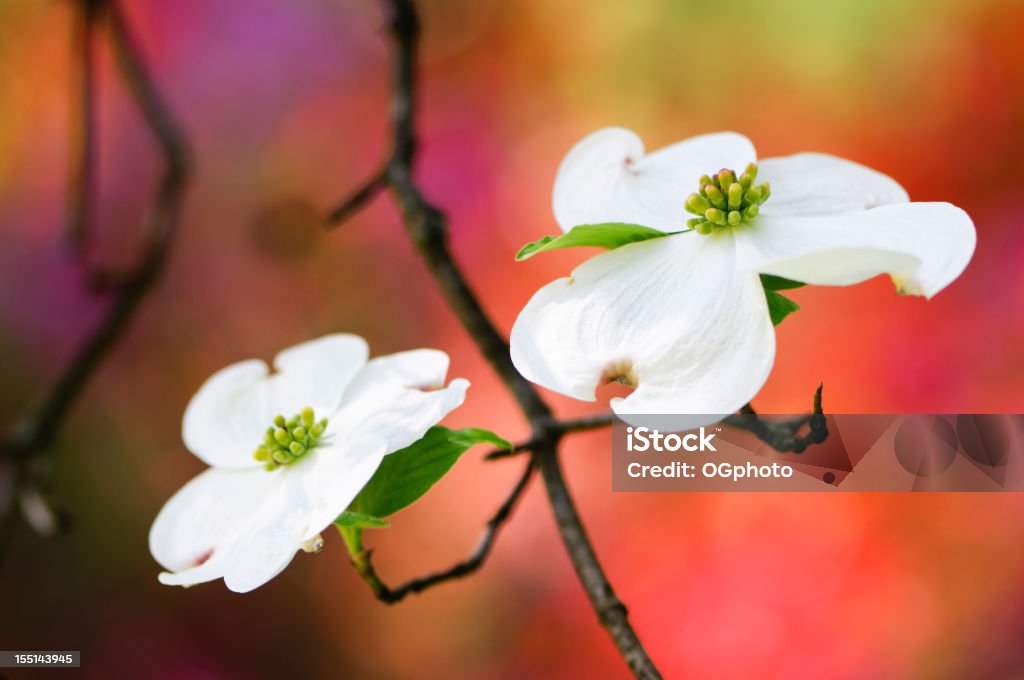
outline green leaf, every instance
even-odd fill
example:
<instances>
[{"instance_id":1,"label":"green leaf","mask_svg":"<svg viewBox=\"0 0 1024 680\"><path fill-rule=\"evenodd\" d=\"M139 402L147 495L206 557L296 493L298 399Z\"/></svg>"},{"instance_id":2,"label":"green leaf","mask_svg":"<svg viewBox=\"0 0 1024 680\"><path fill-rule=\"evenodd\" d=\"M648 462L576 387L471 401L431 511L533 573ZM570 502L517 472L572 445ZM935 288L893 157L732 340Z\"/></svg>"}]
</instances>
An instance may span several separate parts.
<instances>
[{"instance_id":1,"label":"green leaf","mask_svg":"<svg viewBox=\"0 0 1024 680\"><path fill-rule=\"evenodd\" d=\"M339 527L350 528L381 528L390 526L389 522L378 517L351 511L344 511L332 522Z\"/></svg>"},{"instance_id":2,"label":"green leaf","mask_svg":"<svg viewBox=\"0 0 1024 680\"><path fill-rule=\"evenodd\" d=\"M524 245L514 259L521 261L541 252L572 247L587 246L608 249L614 249L632 243L668 236L678 232L665 232L640 225L615 222L575 226L567 233L556 236L546 236L539 240Z\"/></svg>"},{"instance_id":3,"label":"green leaf","mask_svg":"<svg viewBox=\"0 0 1024 680\"><path fill-rule=\"evenodd\" d=\"M350 506L349 511L378 518L389 516L415 502L445 475L463 453L476 444L486 443L503 448L513 449L509 442L486 430L475 428L469 428L455 431L442 426L435 426L426 432L422 438L409 446L386 456L374 475Z\"/></svg>"},{"instance_id":4,"label":"green leaf","mask_svg":"<svg viewBox=\"0 0 1024 680\"><path fill-rule=\"evenodd\" d=\"M795 289L805 286L805 283L777 276L761 273L760 277L764 289L773 326L778 326L790 314L800 309L799 304L774 291Z\"/></svg>"},{"instance_id":5,"label":"green leaf","mask_svg":"<svg viewBox=\"0 0 1024 680\"><path fill-rule=\"evenodd\" d=\"M781 277L768 274L761 274L760 276L763 287L767 291L773 291L794 289L802 287L806 285L805 283Z\"/></svg>"},{"instance_id":6,"label":"green leaf","mask_svg":"<svg viewBox=\"0 0 1024 680\"><path fill-rule=\"evenodd\" d=\"M800 309L799 305L793 301L778 293L771 290L765 290L766 298L771 319L774 326L778 326L790 314Z\"/></svg>"}]
</instances>

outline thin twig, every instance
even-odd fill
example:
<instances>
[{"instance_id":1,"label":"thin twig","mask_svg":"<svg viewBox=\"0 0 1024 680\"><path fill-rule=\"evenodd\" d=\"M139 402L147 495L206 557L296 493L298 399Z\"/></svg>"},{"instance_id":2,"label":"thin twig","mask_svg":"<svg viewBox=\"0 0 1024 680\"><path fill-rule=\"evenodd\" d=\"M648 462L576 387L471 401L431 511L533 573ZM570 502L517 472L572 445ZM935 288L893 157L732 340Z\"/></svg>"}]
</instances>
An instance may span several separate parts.
<instances>
[{"instance_id":1,"label":"thin twig","mask_svg":"<svg viewBox=\"0 0 1024 680\"><path fill-rule=\"evenodd\" d=\"M82 0L79 5L73 39L77 65L79 69L75 122L77 129L68 185L67 208L65 228L65 240L73 252L80 255L86 246L91 235L92 205L96 163L95 152L97 137L95 126L95 62L94 51L97 21L100 11L100 2L96 0Z\"/></svg>"},{"instance_id":2,"label":"thin twig","mask_svg":"<svg viewBox=\"0 0 1024 680\"><path fill-rule=\"evenodd\" d=\"M392 93L391 103L392 149L385 167L385 181L400 209L405 227L448 303L485 358L514 397L531 426L531 437L538 441L531 458L541 473L560 534L577 574L601 623L610 635L635 676L641 678L661 678L659 673L630 625L625 608L619 600L601 567L573 503L557 460L557 447L562 433L553 427L551 411L534 387L517 372L511 361L508 344L487 315L453 259L447 245L447 221L443 213L425 199L413 178L417 141L414 117L417 99L416 65L420 30L419 18L413 0L387 0L392 13L390 28L393 47ZM362 199L356 207L362 207L367 201ZM352 210L340 210L348 217Z\"/></svg>"},{"instance_id":3,"label":"thin twig","mask_svg":"<svg viewBox=\"0 0 1024 680\"><path fill-rule=\"evenodd\" d=\"M17 505L19 489L23 486L21 478L24 472L24 467L20 461L0 458L0 566L1 568L7 552L6 547L10 544L19 516Z\"/></svg>"},{"instance_id":4,"label":"thin twig","mask_svg":"<svg viewBox=\"0 0 1024 680\"><path fill-rule=\"evenodd\" d=\"M28 455L51 445L68 410L102 361L123 334L145 296L161 272L179 215L186 182L187 157L183 138L166 105L154 86L116 2L105 0L104 7L110 22L110 36L125 80L148 126L157 140L166 165L146 230L146 241L140 261L132 271L118 277L115 301L102 322L81 347L39 408L24 419L13 437L2 448L17 455Z\"/></svg>"},{"instance_id":5,"label":"thin twig","mask_svg":"<svg viewBox=\"0 0 1024 680\"><path fill-rule=\"evenodd\" d=\"M547 428L562 434L566 434L608 427L612 424L614 416L611 412L568 420L552 420ZM543 443L544 438L531 437L527 440L514 445L512 449L502 448L496 449L486 454L484 459L488 461L499 460L525 453L530 452Z\"/></svg>"},{"instance_id":6,"label":"thin twig","mask_svg":"<svg viewBox=\"0 0 1024 680\"><path fill-rule=\"evenodd\" d=\"M812 414L781 422L763 420L756 412L750 404L741 409L739 414L727 417L722 421L725 425L750 432L777 451L782 452L802 453L811 445L824 442L829 435L826 418L822 409L822 384L815 391ZM806 425L809 430L803 436L796 433Z\"/></svg>"},{"instance_id":7,"label":"thin twig","mask_svg":"<svg viewBox=\"0 0 1024 680\"><path fill-rule=\"evenodd\" d=\"M574 419L557 421L551 425L561 433L571 433L585 431L609 426L613 423L614 414L610 413L603 413Z\"/></svg>"},{"instance_id":8,"label":"thin twig","mask_svg":"<svg viewBox=\"0 0 1024 680\"><path fill-rule=\"evenodd\" d=\"M823 442L828 436L827 424L822 412L821 395L823 386L819 385L815 393L812 413L789 420L780 422L763 420L749 403L742 407L737 415L729 416L722 420L724 425L750 432L779 452L802 453L808 446ZM607 427L614 423L614 413L605 413L572 420L553 420L549 427L563 434ZM514 445L512 449L501 448L489 452L484 458L489 461L505 459L530 452L545 442L542 438L533 437ZM807 435L796 435L805 424L810 426Z\"/></svg>"},{"instance_id":9,"label":"thin twig","mask_svg":"<svg viewBox=\"0 0 1024 680\"><path fill-rule=\"evenodd\" d=\"M501 529L508 519L527 486L535 470L532 459L527 464L521 476L506 499L487 523L484 531L476 547L469 557L444 570L410 580L394 588L390 588L381 580L372 563L372 550L359 549L352 558L353 566L379 600L389 604L397 603L412 593L419 593L436 585L471 574L480 568L489 556Z\"/></svg>"},{"instance_id":10,"label":"thin twig","mask_svg":"<svg viewBox=\"0 0 1024 680\"><path fill-rule=\"evenodd\" d=\"M84 4L90 12L103 11L109 22L110 40L124 80L147 126L157 141L165 166L145 230L146 238L139 261L133 269L116 277L93 273L104 283L100 287L114 294L112 305L95 330L90 333L39 405L24 416L8 439L0 442L0 454L11 458L19 473L11 478L26 481L25 465L52 446L71 408L101 364L124 334L142 302L162 271L178 221L187 181L188 156L185 142L168 106L159 93L115 0L91 0ZM81 169L72 173L73 184L82 186ZM93 141L83 140L85 146L92 149ZM92 125L81 128L92 135ZM91 101L94 94L85 94L84 99ZM84 86L95 87L90 78ZM75 162L81 164L81 156Z\"/></svg>"},{"instance_id":11,"label":"thin twig","mask_svg":"<svg viewBox=\"0 0 1024 680\"><path fill-rule=\"evenodd\" d=\"M330 213L327 219L328 226L331 227L339 225L361 210L388 186L387 169L385 168L377 172Z\"/></svg>"}]
</instances>

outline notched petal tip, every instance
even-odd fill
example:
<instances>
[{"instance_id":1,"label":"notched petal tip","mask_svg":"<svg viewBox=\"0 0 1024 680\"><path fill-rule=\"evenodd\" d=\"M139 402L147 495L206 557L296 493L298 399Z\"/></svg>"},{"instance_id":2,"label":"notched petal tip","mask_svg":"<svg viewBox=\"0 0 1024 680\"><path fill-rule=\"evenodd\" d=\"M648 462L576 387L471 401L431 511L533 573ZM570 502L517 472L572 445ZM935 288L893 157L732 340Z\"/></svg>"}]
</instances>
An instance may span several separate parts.
<instances>
[{"instance_id":1,"label":"notched petal tip","mask_svg":"<svg viewBox=\"0 0 1024 680\"><path fill-rule=\"evenodd\" d=\"M307 553L318 554L324 549L325 542L322 535L318 534L312 538L305 541L302 545L302 550Z\"/></svg>"},{"instance_id":2,"label":"notched petal tip","mask_svg":"<svg viewBox=\"0 0 1024 680\"><path fill-rule=\"evenodd\" d=\"M922 297L926 299L931 299L935 293L930 294L924 290L922 286L912 279L908 279L893 275L890 277L896 289L897 295L912 297Z\"/></svg>"},{"instance_id":3,"label":"notched petal tip","mask_svg":"<svg viewBox=\"0 0 1024 680\"><path fill-rule=\"evenodd\" d=\"M620 359L609 363L603 371L599 380L599 384L608 384L614 382L625 385L632 388L638 387L638 380L635 373L633 363L631 359Z\"/></svg>"}]
</instances>

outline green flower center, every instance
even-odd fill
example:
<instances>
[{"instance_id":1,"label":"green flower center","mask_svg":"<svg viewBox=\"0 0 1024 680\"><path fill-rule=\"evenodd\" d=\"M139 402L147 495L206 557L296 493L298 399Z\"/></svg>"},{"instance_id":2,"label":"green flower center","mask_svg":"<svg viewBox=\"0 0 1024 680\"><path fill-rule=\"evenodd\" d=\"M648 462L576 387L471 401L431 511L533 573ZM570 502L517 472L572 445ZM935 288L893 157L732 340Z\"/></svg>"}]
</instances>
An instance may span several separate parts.
<instances>
[{"instance_id":1,"label":"green flower center","mask_svg":"<svg viewBox=\"0 0 1024 680\"><path fill-rule=\"evenodd\" d=\"M327 426L328 420L324 418L317 422L313 408L307 405L300 413L287 419L282 415L277 415L273 420L274 425L267 429L263 441L252 455L255 460L264 464L264 470L272 471L301 459L307 452L316 447Z\"/></svg>"},{"instance_id":2,"label":"green flower center","mask_svg":"<svg viewBox=\"0 0 1024 680\"><path fill-rule=\"evenodd\" d=\"M756 163L750 163L739 177L731 169L723 169L713 175L704 175L699 178L700 187L697 193L692 193L686 198L685 205L686 211L697 216L688 220L687 225L701 235L709 234L718 229L737 226L744 222L752 221L758 214L760 206L770 197L770 185L766 182L756 186L757 167Z\"/></svg>"}]
</instances>

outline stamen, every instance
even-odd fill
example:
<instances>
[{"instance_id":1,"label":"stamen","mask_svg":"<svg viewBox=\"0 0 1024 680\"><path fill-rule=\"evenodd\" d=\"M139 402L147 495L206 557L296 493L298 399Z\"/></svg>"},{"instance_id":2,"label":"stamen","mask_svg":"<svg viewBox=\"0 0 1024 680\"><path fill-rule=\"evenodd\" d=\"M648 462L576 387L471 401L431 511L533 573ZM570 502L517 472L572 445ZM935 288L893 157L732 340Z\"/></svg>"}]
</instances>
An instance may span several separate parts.
<instances>
[{"instance_id":1,"label":"stamen","mask_svg":"<svg viewBox=\"0 0 1024 680\"><path fill-rule=\"evenodd\" d=\"M699 180L699 192L688 195L684 204L687 212L697 216L688 220L687 225L699 234L705 235L725 227L735 227L745 222L752 221L759 213L759 207L770 197L770 185L766 182L756 185L757 169L756 163L750 163L738 178L733 170L724 168L713 175L702 175Z\"/></svg>"},{"instance_id":2,"label":"stamen","mask_svg":"<svg viewBox=\"0 0 1024 680\"><path fill-rule=\"evenodd\" d=\"M316 447L327 426L328 420L324 418L317 422L313 408L307 405L301 412L287 419L282 415L277 415L273 420L274 426L267 429L263 441L253 454L255 460L264 464L264 469L268 471L276 470L281 466L290 464L301 458L312 449Z\"/></svg>"}]
</instances>

